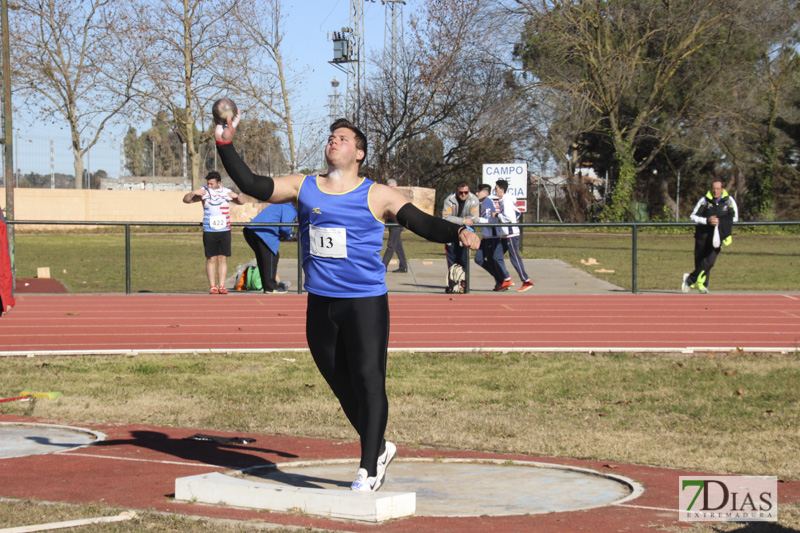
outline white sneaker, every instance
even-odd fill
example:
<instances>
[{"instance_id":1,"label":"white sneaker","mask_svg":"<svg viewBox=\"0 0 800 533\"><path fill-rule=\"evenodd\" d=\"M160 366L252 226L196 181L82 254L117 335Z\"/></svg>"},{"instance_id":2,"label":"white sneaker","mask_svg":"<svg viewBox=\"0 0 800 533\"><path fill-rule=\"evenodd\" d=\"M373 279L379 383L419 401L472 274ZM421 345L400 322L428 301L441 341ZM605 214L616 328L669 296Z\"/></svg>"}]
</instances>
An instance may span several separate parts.
<instances>
[{"instance_id":1,"label":"white sneaker","mask_svg":"<svg viewBox=\"0 0 800 533\"><path fill-rule=\"evenodd\" d=\"M374 489L376 491L384 484L386 469L395 457L398 449L394 443L387 441L385 443L385 452L378 458L377 465L377 472L376 476L378 481Z\"/></svg>"},{"instance_id":2,"label":"white sneaker","mask_svg":"<svg viewBox=\"0 0 800 533\"><path fill-rule=\"evenodd\" d=\"M690 292L690 288L687 282L689 275L688 273L684 273L681 288L682 293L686 293Z\"/></svg>"},{"instance_id":3,"label":"white sneaker","mask_svg":"<svg viewBox=\"0 0 800 533\"><path fill-rule=\"evenodd\" d=\"M371 492L377 490L377 477L368 477L368 473L366 469L360 468L359 467L356 478L351 485L351 491L358 491Z\"/></svg>"}]
</instances>

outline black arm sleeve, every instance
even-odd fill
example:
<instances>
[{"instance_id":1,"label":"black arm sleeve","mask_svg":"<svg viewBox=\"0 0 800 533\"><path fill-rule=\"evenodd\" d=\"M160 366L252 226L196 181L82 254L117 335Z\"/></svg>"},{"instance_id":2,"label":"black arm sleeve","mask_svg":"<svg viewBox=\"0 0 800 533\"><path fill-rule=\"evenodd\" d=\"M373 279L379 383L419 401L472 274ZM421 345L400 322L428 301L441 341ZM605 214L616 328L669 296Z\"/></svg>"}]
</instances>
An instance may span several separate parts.
<instances>
[{"instance_id":1,"label":"black arm sleeve","mask_svg":"<svg viewBox=\"0 0 800 533\"><path fill-rule=\"evenodd\" d=\"M269 201L274 189L274 182L272 178L253 174L250 169L239 156L232 144L217 145L218 154L223 165L231 178L236 184L242 192L262 201Z\"/></svg>"},{"instance_id":2,"label":"black arm sleeve","mask_svg":"<svg viewBox=\"0 0 800 533\"><path fill-rule=\"evenodd\" d=\"M447 243L458 241L459 232L463 227L443 219L434 217L423 212L410 203L406 203L397 213L396 218L399 224L407 228L418 235L432 242Z\"/></svg>"}]
</instances>

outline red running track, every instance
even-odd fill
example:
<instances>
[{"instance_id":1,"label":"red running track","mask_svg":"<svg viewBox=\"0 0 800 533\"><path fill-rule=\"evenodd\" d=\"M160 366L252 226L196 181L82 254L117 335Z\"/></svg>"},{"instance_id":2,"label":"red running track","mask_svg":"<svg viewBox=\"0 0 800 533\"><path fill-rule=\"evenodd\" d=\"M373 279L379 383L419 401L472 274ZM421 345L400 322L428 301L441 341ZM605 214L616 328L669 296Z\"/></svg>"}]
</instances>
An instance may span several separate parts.
<instances>
[{"instance_id":1,"label":"red running track","mask_svg":"<svg viewBox=\"0 0 800 533\"><path fill-rule=\"evenodd\" d=\"M442 295L390 294L391 321L390 349L447 351L480 350L628 350L679 351L744 349L750 351L796 351L800 346L800 294L650 294L530 296L496 294ZM17 299L17 306L0 320L0 355L75 352L106 353L156 351L249 351L305 349L305 295L232 294L227 296L187 294L83 295L46 295L22 294Z\"/></svg>"}]
</instances>

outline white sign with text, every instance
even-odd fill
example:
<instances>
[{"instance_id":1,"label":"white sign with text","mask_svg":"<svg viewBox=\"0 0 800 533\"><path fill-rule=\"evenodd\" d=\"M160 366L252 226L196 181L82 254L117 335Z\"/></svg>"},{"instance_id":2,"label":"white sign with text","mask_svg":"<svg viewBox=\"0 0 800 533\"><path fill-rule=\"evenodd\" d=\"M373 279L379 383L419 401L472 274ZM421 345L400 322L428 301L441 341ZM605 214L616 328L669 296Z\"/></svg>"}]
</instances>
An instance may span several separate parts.
<instances>
[{"instance_id":1,"label":"white sign with text","mask_svg":"<svg viewBox=\"0 0 800 533\"><path fill-rule=\"evenodd\" d=\"M483 165L483 184L489 183L494 191L494 184L499 180L506 180L508 183L508 193L513 195L517 200L517 208L524 213L528 208L528 163L492 163Z\"/></svg>"},{"instance_id":2,"label":"white sign with text","mask_svg":"<svg viewBox=\"0 0 800 533\"><path fill-rule=\"evenodd\" d=\"M496 181L501 179L506 180L509 184L509 188L507 192L517 198L517 207L522 212L527 212L527 196L528 174L527 163L507 163L505 164L483 164L482 181L483 184L488 184L494 189Z\"/></svg>"}]
</instances>

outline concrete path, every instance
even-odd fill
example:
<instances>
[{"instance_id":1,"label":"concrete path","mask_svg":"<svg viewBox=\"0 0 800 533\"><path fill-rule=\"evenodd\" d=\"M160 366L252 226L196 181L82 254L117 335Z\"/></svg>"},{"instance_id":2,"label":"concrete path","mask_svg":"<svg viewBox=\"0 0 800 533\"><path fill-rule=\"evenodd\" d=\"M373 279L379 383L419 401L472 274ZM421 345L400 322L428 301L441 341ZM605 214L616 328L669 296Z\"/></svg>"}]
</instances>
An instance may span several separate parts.
<instances>
[{"instance_id":1,"label":"concrete path","mask_svg":"<svg viewBox=\"0 0 800 533\"><path fill-rule=\"evenodd\" d=\"M631 291L595 277L560 260L550 259L524 259L525 271L532 277L534 284L532 289L522 294L552 295L557 294L608 294ZM445 259L409 259L409 271L405 273L397 273L391 272L397 268L397 260L393 259L386 275L387 286L390 293L444 293L447 268ZM494 279L484 270L471 261L469 276L471 293L491 293L494 286ZM278 273L282 281L291 281L290 293L296 290L298 276L296 259L282 259L279 263ZM516 272L507 261L510 275L515 284L504 294L517 294L517 290L522 284Z\"/></svg>"}]
</instances>

